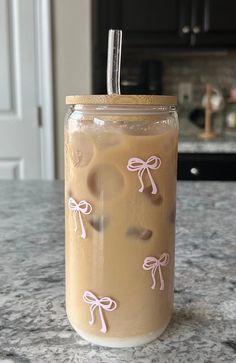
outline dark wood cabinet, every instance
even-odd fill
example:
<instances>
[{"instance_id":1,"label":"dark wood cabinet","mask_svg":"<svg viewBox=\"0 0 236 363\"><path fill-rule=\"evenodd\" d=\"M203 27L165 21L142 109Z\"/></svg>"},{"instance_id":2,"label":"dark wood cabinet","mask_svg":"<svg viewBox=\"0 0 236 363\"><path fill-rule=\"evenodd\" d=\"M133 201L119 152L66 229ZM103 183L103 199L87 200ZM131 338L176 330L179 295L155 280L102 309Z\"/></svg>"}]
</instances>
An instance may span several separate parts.
<instances>
[{"instance_id":1,"label":"dark wood cabinet","mask_svg":"<svg viewBox=\"0 0 236 363\"><path fill-rule=\"evenodd\" d=\"M175 48L214 47L219 48L236 47L236 0L129 0L93 0L93 22L96 36L101 38L100 47L105 52L107 44L107 33L110 28L118 28L124 30L123 46L128 48L147 47Z\"/></svg>"},{"instance_id":2,"label":"dark wood cabinet","mask_svg":"<svg viewBox=\"0 0 236 363\"><path fill-rule=\"evenodd\" d=\"M180 153L178 156L178 180L200 180L235 181L236 179L236 154L224 153L225 154L217 153L218 154L204 153L205 154L199 153L194 154L188 153Z\"/></svg>"},{"instance_id":3,"label":"dark wood cabinet","mask_svg":"<svg viewBox=\"0 0 236 363\"><path fill-rule=\"evenodd\" d=\"M155 46L157 45L166 47L172 45L176 46L183 45L187 45L189 42L189 32L187 31L183 32L182 30L190 16L190 4L189 0L158 0L141 1L133 0L121 0L119 1L114 1L114 4L117 8L116 14L118 14L117 18L118 22L118 27L122 29L125 35L124 40L124 46L134 47L137 46Z\"/></svg>"},{"instance_id":4,"label":"dark wood cabinet","mask_svg":"<svg viewBox=\"0 0 236 363\"><path fill-rule=\"evenodd\" d=\"M93 0L93 33L95 37L100 39L100 44L101 50L105 51L107 44L107 34L109 29L122 29L124 33L123 42L123 47L136 47L159 46L163 47L178 46L187 46L190 41L190 28L191 6L191 0L139 0Z\"/></svg>"},{"instance_id":5,"label":"dark wood cabinet","mask_svg":"<svg viewBox=\"0 0 236 363\"><path fill-rule=\"evenodd\" d=\"M194 46L220 47L230 48L228 47L236 47L236 0L193 0L192 18L193 42L192 42Z\"/></svg>"},{"instance_id":6,"label":"dark wood cabinet","mask_svg":"<svg viewBox=\"0 0 236 363\"><path fill-rule=\"evenodd\" d=\"M132 63L128 65L128 61L135 58L137 60L135 64L141 69L143 60L148 59L155 58L155 54L175 51L176 52L197 50L204 51L236 49L236 0L92 0L92 49L93 93L102 93L106 92L105 81L106 75L108 29L123 29L122 59L128 68L132 67ZM131 86L132 92L139 92L135 90ZM129 92L127 89L122 91ZM122 66L124 74L124 67Z\"/></svg>"}]
</instances>

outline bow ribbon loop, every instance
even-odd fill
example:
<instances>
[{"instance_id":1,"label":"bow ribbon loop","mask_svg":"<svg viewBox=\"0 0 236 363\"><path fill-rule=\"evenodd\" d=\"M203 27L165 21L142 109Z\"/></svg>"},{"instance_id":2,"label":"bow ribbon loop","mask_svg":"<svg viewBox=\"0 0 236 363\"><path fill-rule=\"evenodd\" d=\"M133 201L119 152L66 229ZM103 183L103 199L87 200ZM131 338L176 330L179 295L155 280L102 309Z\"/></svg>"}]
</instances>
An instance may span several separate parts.
<instances>
[{"instance_id":1,"label":"bow ribbon loop","mask_svg":"<svg viewBox=\"0 0 236 363\"><path fill-rule=\"evenodd\" d=\"M153 285L150 287L153 289L155 288L156 284L155 274L158 267L160 281L161 285L160 286L160 290L164 290L164 279L163 279L161 267L163 267L167 265L169 261L169 254L165 253L163 253L158 260L156 257L146 257L144 261L143 268L145 271L151 270Z\"/></svg>"},{"instance_id":2,"label":"bow ribbon loop","mask_svg":"<svg viewBox=\"0 0 236 363\"><path fill-rule=\"evenodd\" d=\"M81 236L84 240L86 237L86 232L84 226L84 225L81 214L87 215L91 213L92 212L92 208L91 204L84 200L82 200L78 203L71 197L70 196L68 203L70 210L74 211L73 212L74 225L74 229L75 233L77 230L77 226L76 215L78 212L81 228Z\"/></svg>"},{"instance_id":3,"label":"bow ribbon loop","mask_svg":"<svg viewBox=\"0 0 236 363\"><path fill-rule=\"evenodd\" d=\"M109 297L106 297L98 298L90 291L85 291L83 295L83 300L87 303L91 305L90 310L91 318L89 322L90 325L94 324L94 311L97 307L98 308L101 321L101 330L99 330L103 333L107 333L107 327L104 318L102 310L103 309L107 311L112 311L116 309L117 308L117 304L114 300Z\"/></svg>"},{"instance_id":4,"label":"bow ribbon loop","mask_svg":"<svg viewBox=\"0 0 236 363\"><path fill-rule=\"evenodd\" d=\"M141 184L141 186L139 190L139 192L143 192L144 188L144 184L142 179L145 171L146 170L148 174L152 187L152 194L156 194L157 192L157 188L151 174L150 169L153 170L158 169L161 165L161 159L156 156L152 156L148 158L146 162L144 160L135 157L128 160L127 170L132 171L138 171L138 177Z\"/></svg>"}]
</instances>

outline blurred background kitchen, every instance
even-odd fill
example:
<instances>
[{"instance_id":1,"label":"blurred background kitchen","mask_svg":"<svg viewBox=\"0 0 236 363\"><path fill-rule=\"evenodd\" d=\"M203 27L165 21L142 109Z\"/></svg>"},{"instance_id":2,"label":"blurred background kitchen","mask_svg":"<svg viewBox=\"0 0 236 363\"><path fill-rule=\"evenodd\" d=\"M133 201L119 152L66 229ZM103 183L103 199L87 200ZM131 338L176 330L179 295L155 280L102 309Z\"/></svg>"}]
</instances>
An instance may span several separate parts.
<instances>
[{"instance_id":1,"label":"blurred background kitchen","mask_svg":"<svg viewBox=\"0 0 236 363\"><path fill-rule=\"evenodd\" d=\"M185 180L236 180L236 20L236 0L68 0L0 0L0 179L46 179L63 178L63 122L66 111L65 96L71 94L106 93L106 74L107 34L109 28L118 28L123 30L123 43L121 80L122 94L172 94L178 96L180 123L180 132L178 178Z\"/></svg>"}]
</instances>

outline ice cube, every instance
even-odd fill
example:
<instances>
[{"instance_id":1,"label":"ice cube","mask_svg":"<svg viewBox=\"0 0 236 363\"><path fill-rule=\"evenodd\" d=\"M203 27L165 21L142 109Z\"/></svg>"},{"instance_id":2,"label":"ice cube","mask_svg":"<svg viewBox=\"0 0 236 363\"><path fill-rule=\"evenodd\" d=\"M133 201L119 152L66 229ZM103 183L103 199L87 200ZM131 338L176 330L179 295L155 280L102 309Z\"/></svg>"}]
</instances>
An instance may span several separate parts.
<instances>
[{"instance_id":1,"label":"ice cube","mask_svg":"<svg viewBox=\"0 0 236 363\"><path fill-rule=\"evenodd\" d=\"M65 131L64 134L64 142L65 152L69 151L68 150L69 137L68 132Z\"/></svg>"},{"instance_id":2,"label":"ice cube","mask_svg":"<svg viewBox=\"0 0 236 363\"><path fill-rule=\"evenodd\" d=\"M66 199L70 199L68 198L72 197L72 192L68 182L65 182L65 195Z\"/></svg>"},{"instance_id":3,"label":"ice cube","mask_svg":"<svg viewBox=\"0 0 236 363\"><path fill-rule=\"evenodd\" d=\"M151 238L153 233L151 230L145 228L132 226L133 227L129 227L127 231L127 236L128 236L139 239L143 240L147 240Z\"/></svg>"},{"instance_id":4,"label":"ice cube","mask_svg":"<svg viewBox=\"0 0 236 363\"><path fill-rule=\"evenodd\" d=\"M98 217L94 216L90 219L90 221L89 222L94 229L99 232L103 231L106 227L108 222L108 218L107 218L103 216Z\"/></svg>"},{"instance_id":5,"label":"ice cube","mask_svg":"<svg viewBox=\"0 0 236 363\"><path fill-rule=\"evenodd\" d=\"M114 132L109 131L107 132L99 132L99 131L93 134L94 143L98 149L103 149L112 147L119 144L121 141L121 134L114 131Z\"/></svg>"},{"instance_id":6,"label":"ice cube","mask_svg":"<svg viewBox=\"0 0 236 363\"><path fill-rule=\"evenodd\" d=\"M161 205L163 201L163 199L158 189L157 188L157 192L156 194L152 194L152 189L153 189L151 185L150 185L144 189L144 193L150 200L153 204L157 205Z\"/></svg>"},{"instance_id":7,"label":"ice cube","mask_svg":"<svg viewBox=\"0 0 236 363\"><path fill-rule=\"evenodd\" d=\"M88 186L91 192L95 197L105 199L109 199L117 197L121 192L124 184L124 180L122 175L118 169L114 166L110 164L100 164L93 168L89 174L88 179Z\"/></svg>"},{"instance_id":8,"label":"ice cube","mask_svg":"<svg viewBox=\"0 0 236 363\"><path fill-rule=\"evenodd\" d=\"M92 139L87 135L81 132L75 131L77 132L73 132L70 136L69 145L69 151L70 157L75 168L76 167L82 167L88 165L91 160L92 159L94 150Z\"/></svg>"},{"instance_id":9,"label":"ice cube","mask_svg":"<svg viewBox=\"0 0 236 363\"><path fill-rule=\"evenodd\" d=\"M148 121L147 119L145 123L143 119L141 120L140 121L140 117L135 117L134 115L133 120L135 122L127 122L125 126L123 128L123 133L135 136L156 135L165 132L168 126L164 125L156 119L156 115L155 117L150 117Z\"/></svg>"},{"instance_id":10,"label":"ice cube","mask_svg":"<svg viewBox=\"0 0 236 363\"><path fill-rule=\"evenodd\" d=\"M173 225L175 223L176 215L176 206L174 206L170 214L170 221Z\"/></svg>"}]
</instances>

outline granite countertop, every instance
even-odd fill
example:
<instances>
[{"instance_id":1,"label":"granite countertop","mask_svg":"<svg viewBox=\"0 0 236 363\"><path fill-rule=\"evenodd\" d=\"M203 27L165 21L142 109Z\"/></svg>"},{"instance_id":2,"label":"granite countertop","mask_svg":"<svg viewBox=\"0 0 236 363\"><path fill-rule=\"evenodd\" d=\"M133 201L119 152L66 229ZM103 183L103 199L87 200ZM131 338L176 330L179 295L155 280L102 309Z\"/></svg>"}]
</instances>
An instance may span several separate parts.
<instances>
[{"instance_id":1,"label":"granite countertop","mask_svg":"<svg viewBox=\"0 0 236 363\"><path fill-rule=\"evenodd\" d=\"M1 214L0 226L0 362L13 363L52 363L56 362L101 363L128 363L211 362L236 362L236 221L236 183L214 182L180 182L178 186L175 297L175 310L172 321L164 334L157 341L136 348L122 349L110 349L91 345L79 337L71 328L66 318L64 302L64 229L63 186L62 182L9 182L0 181Z\"/></svg>"},{"instance_id":2,"label":"granite countertop","mask_svg":"<svg viewBox=\"0 0 236 363\"><path fill-rule=\"evenodd\" d=\"M178 150L181 153L236 153L236 137L233 136L217 137L215 139L209 140L202 140L198 138L195 136L186 136L180 135L179 139L179 143Z\"/></svg>"}]
</instances>

